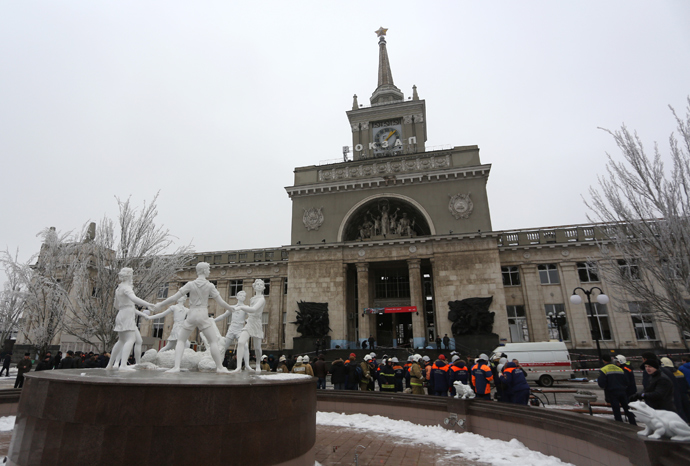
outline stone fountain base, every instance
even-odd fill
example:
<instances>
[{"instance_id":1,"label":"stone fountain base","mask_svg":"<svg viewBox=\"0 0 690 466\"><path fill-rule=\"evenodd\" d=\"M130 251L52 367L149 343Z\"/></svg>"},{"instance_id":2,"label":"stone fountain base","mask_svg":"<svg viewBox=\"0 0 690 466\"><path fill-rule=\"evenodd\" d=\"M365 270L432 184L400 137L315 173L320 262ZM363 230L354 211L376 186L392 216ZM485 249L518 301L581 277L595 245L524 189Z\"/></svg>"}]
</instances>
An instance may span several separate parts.
<instances>
[{"instance_id":1,"label":"stone fountain base","mask_svg":"<svg viewBox=\"0 0 690 466\"><path fill-rule=\"evenodd\" d=\"M138 465L259 465L313 466L316 425L316 382L310 377L287 378L279 374L265 373L259 376L245 372L233 375L191 372L172 374L156 371L117 372L100 369L74 369L29 373L26 377L19 404L14 433L8 453L9 465Z\"/></svg>"}]
</instances>

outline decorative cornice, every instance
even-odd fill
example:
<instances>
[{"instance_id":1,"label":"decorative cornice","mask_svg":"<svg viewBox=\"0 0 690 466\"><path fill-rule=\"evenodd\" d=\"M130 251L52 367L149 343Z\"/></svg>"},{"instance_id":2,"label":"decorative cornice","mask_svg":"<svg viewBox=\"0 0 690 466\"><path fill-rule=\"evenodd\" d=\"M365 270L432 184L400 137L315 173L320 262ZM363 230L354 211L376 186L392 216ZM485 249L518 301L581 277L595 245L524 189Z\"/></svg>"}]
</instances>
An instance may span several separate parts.
<instances>
[{"instance_id":1,"label":"decorative cornice","mask_svg":"<svg viewBox=\"0 0 690 466\"><path fill-rule=\"evenodd\" d=\"M438 168L437 163L451 163L449 154L445 160L437 161L420 161L421 168L416 168L414 172L410 169L406 172L406 165L401 161L379 161L367 164L360 164L319 171L319 179L323 179L322 174L327 171L331 174L324 177L330 179L317 184L285 187L289 197L315 195L333 192L339 192L389 187L391 183L403 185L425 183L458 179L466 179L488 176L491 168L490 164L469 167L449 168ZM412 162L417 166L417 160ZM366 176L362 173L372 173ZM365 172L364 166L368 167Z\"/></svg>"}]
</instances>

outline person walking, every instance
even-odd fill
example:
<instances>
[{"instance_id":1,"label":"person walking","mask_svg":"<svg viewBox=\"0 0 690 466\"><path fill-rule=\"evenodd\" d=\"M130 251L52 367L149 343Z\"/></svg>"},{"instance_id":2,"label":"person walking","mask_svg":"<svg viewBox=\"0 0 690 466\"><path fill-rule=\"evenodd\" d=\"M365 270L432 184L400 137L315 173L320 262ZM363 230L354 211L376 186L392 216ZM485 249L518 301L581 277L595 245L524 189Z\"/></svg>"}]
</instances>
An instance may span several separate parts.
<instances>
[{"instance_id":1,"label":"person walking","mask_svg":"<svg viewBox=\"0 0 690 466\"><path fill-rule=\"evenodd\" d=\"M622 417L619 409L622 407L628 420L631 425L636 425L635 418L631 414L628 408L628 396L627 394L628 378L622 368L612 363L612 357L608 354L603 354L601 358L605 365L600 369L600 373L597 380L599 387L604 390L605 397L605 401L611 404L612 409L615 421L622 422Z\"/></svg>"},{"instance_id":2,"label":"person walking","mask_svg":"<svg viewBox=\"0 0 690 466\"><path fill-rule=\"evenodd\" d=\"M0 371L0 376L2 376L2 372L5 371L6 373L6 377L9 377L9 369L10 369L12 353L11 352L4 355L2 368Z\"/></svg>"},{"instance_id":3,"label":"person walking","mask_svg":"<svg viewBox=\"0 0 690 466\"><path fill-rule=\"evenodd\" d=\"M22 388L24 381L24 374L31 370L32 364L30 357L30 353L25 353L24 357L17 365L18 373L17 377L15 381L14 388Z\"/></svg>"}]
</instances>

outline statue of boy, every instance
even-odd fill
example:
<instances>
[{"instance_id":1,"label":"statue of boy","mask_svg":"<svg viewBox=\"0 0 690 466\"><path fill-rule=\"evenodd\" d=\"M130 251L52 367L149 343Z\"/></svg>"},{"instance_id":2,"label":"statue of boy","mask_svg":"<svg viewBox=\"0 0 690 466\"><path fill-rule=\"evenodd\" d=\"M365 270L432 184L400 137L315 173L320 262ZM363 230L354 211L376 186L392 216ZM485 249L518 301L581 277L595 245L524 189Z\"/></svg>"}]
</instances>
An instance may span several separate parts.
<instances>
[{"instance_id":1,"label":"statue of boy","mask_svg":"<svg viewBox=\"0 0 690 466\"><path fill-rule=\"evenodd\" d=\"M247 320L245 325L240 334L238 345L237 364L237 368L232 372L239 372L242 368L242 361L245 354L245 347L248 347L249 338L251 337L256 357L256 373L261 371L260 365L262 353L261 348L261 344L263 337L262 315L265 304L265 298L263 294L265 287L264 281L260 279L256 279L253 284L254 294L250 301L250 305L237 304L234 309L244 311L247 315ZM247 363L247 370L252 370Z\"/></svg>"},{"instance_id":2,"label":"statue of boy","mask_svg":"<svg viewBox=\"0 0 690 466\"><path fill-rule=\"evenodd\" d=\"M217 322L227 318L227 317L231 315L231 322L226 334L224 352L228 350L232 343L239 341L240 336L246 322L247 315L244 311L237 309L231 311L227 311L220 316L214 319ZM236 297L238 302L236 306L244 305L246 298L246 292L242 290L237 293ZM245 346L244 356L245 362L245 366L249 367L249 356L248 341Z\"/></svg>"},{"instance_id":3,"label":"statue of boy","mask_svg":"<svg viewBox=\"0 0 690 466\"><path fill-rule=\"evenodd\" d=\"M170 350L175 348L181 326L187 316L189 309L184 306L185 301L187 300L187 296L183 295L177 300L177 304L173 305L161 313L145 317L148 320L156 320L164 317L172 312L174 321L173 327L165 345L159 352ZM189 348L189 341L184 341L184 348Z\"/></svg>"},{"instance_id":4,"label":"statue of boy","mask_svg":"<svg viewBox=\"0 0 690 466\"><path fill-rule=\"evenodd\" d=\"M165 372L175 373L179 372L184 350L184 343L196 327L204 334L210 343L210 349L212 357L215 363L217 372L230 372L222 364L222 357L217 346L217 329L210 328L215 324L208 316L208 301L211 297L222 307L229 311L234 308L224 301L215 286L206 279L210 272L210 265L205 262L201 262L196 265L197 279L182 286L177 293L154 306L154 311L158 311L163 307L179 299L189 292L190 306L187 317L182 323L178 332L174 367Z\"/></svg>"}]
</instances>

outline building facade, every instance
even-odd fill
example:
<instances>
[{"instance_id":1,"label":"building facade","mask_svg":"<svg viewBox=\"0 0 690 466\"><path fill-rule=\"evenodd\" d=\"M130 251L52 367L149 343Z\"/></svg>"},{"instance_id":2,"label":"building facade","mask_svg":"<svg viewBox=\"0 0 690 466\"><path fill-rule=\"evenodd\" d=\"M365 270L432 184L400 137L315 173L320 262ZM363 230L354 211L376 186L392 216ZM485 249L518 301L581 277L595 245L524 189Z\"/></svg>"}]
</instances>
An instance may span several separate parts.
<instances>
[{"instance_id":1,"label":"building facade","mask_svg":"<svg viewBox=\"0 0 690 466\"><path fill-rule=\"evenodd\" d=\"M157 294L161 300L195 277L194 265L202 260L211 264L211 279L227 302L233 304L238 291L245 288L251 295L251 284L257 277L266 281L266 306L263 318L265 332L264 345L269 351L293 348L293 339L299 337L294 324L299 301L328 303L331 348L356 348L372 336L379 346L420 348L448 334L452 347L463 350L462 338L454 339L448 317L449 302L469 298L492 298L489 309L495 316L493 331L505 342L564 340L571 350L593 351L597 341L603 350L638 351L658 348L679 349L685 346L678 328L655 320L640 304L609 288L597 265L600 243L605 237L601 225L582 225L529 230L493 231L486 186L492 165L482 163L478 146L455 147L443 150L426 150L427 119L425 103L414 86L408 100L393 82L384 29L378 29L379 60L378 84L367 105L360 105L356 95L347 114L352 135L352 157L345 156L343 162L295 168L293 185L285 188L292 202L291 245L276 248L203 252ZM141 322L141 332L150 346L164 343L173 325L171 314L163 321ZM578 286L587 289L596 286L610 297L609 305L571 304L568 298ZM211 317L223 312L212 301L208 309ZM228 321L219 323L220 333L226 333Z\"/></svg>"}]
</instances>

